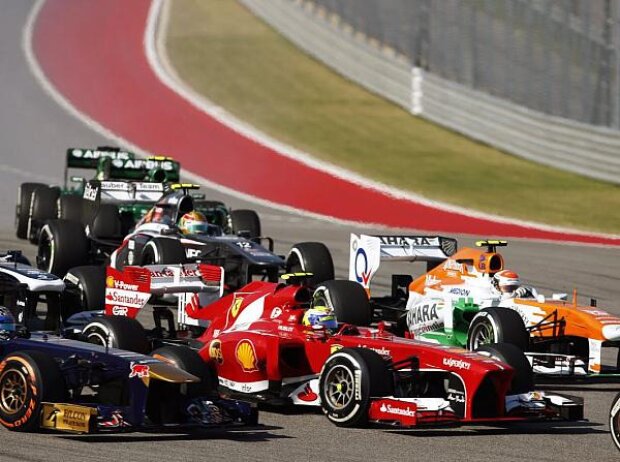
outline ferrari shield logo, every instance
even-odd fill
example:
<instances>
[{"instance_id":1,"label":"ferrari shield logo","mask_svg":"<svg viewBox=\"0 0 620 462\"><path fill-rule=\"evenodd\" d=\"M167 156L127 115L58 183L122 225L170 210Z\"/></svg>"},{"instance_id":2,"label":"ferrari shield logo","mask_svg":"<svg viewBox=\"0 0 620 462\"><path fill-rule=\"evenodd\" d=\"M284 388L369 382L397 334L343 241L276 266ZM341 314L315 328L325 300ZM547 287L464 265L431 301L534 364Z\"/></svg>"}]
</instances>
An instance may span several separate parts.
<instances>
[{"instance_id":1,"label":"ferrari shield logo","mask_svg":"<svg viewBox=\"0 0 620 462\"><path fill-rule=\"evenodd\" d=\"M235 296L231 305L230 309L231 317L236 318L238 314L242 304L244 298Z\"/></svg>"}]
</instances>

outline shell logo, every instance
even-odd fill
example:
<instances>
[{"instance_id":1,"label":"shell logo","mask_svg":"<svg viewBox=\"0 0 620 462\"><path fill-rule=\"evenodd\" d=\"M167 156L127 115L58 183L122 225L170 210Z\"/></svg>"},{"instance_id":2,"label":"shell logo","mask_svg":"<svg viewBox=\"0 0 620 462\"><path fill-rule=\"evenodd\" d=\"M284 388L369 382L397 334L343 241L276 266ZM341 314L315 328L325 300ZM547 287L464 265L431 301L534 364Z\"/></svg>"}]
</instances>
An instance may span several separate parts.
<instances>
[{"instance_id":1,"label":"shell logo","mask_svg":"<svg viewBox=\"0 0 620 462\"><path fill-rule=\"evenodd\" d=\"M221 347L221 341L219 340L213 340L210 345L208 350L210 358L216 361L218 365L222 365L224 361L222 352Z\"/></svg>"},{"instance_id":2,"label":"shell logo","mask_svg":"<svg viewBox=\"0 0 620 462\"><path fill-rule=\"evenodd\" d=\"M115 285L115 281L113 277L114 276L107 276L106 279L106 286L109 288L113 288Z\"/></svg>"},{"instance_id":3,"label":"shell logo","mask_svg":"<svg viewBox=\"0 0 620 462\"><path fill-rule=\"evenodd\" d=\"M255 349L253 344L250 340L244 339L239 342L236 347L235 354L237 361L241 366L244 372L253 372L258 370L256 354Z\"/></svg>"}]
</instances>

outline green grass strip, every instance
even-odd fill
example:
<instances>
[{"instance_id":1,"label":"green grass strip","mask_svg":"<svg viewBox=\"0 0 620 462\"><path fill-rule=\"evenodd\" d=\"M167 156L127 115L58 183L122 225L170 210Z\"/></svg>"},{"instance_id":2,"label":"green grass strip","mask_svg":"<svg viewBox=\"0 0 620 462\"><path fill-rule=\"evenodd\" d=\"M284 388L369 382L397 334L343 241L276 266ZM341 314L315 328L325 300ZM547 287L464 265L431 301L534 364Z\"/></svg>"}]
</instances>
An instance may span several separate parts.
<instances>
[{"instance_id":1,"label":"green grass strip","mask_svg":"<svg viewBox=\"0 0 620 462\"><path fill-rule=\"evenodd\" d=\"M372 179L440 201L503 216L589 230L620 233L620 187L542 166L507 154L416 117L345 79L303 53L236 2L228 0L185 0L173 2L167 36L167 49L172 63L183 80L200 93L271 136L310 153L316 157L344 167Z\"/></svg>"}]
</instances>

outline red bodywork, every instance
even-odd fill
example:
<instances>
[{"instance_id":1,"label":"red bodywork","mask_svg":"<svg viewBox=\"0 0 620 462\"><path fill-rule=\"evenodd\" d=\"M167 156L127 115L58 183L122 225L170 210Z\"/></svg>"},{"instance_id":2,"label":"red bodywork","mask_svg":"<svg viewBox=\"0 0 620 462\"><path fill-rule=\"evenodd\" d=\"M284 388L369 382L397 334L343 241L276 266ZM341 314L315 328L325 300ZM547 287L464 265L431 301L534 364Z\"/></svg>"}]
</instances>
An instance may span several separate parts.
<instances>
[{"instance_id":1,"label":"red bodywork","mask_svg":"<svg viewBox=\"0 0 620 462\"><path fill-rule=\"evenodd\" d=\"M230 393L260 400L282 399L300 405L320 405L317 386L317 378L330 355L342 348L369 348L395 363L404 362L398 367L413 369L428 373L442 373L449 377L457 377L462 385L461 405L427 410L419 401L408 401L409 396L399 397L373 397L368 413L371 421L395 423L406 427L427 423L462 422L510 420L527 417L524 413L506 412L506 396L515 371L505 363L459 348L440 346L396 336L380 327L376 329L342 325L335 334L302 326L301 320L311 296L310 290L302 285L289 285L255 281L241 289L205 306L196 306L196 297L184 309L193 318L209 322L205 331L197 340L204 345L199 350L200 356L217 371L220 385ZM115 281L121 278L129 284L134 283L138 275L141 291L148 282L143 279L147 272L128 267L123 273L112 269ZM486 409L483 416L476 408L476 400L484 400ZM548 411L538 412L537 417L550 417ZM126 314L135 318L136 310L130 310Z\"/></svg>"}]
</instances>

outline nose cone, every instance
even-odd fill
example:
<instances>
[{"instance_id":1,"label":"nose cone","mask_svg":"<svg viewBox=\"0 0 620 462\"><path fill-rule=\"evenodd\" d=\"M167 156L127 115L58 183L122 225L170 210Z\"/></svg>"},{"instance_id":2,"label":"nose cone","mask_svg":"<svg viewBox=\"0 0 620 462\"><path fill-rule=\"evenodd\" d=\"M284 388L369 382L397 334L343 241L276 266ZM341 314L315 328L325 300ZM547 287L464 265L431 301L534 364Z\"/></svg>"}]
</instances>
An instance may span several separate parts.
<instances>
[{"instance_id":1,"label":"nose cone","mask_svg":"<svg viewBox=\"0 0 620 462\"><path fill-rule=\"evenodd\" d=\"M619 341L620 339L620 324L615 324L617 325L608 325L603 327L602 330L603 336L608 340Z\"/></svg>"}]
</instances>

